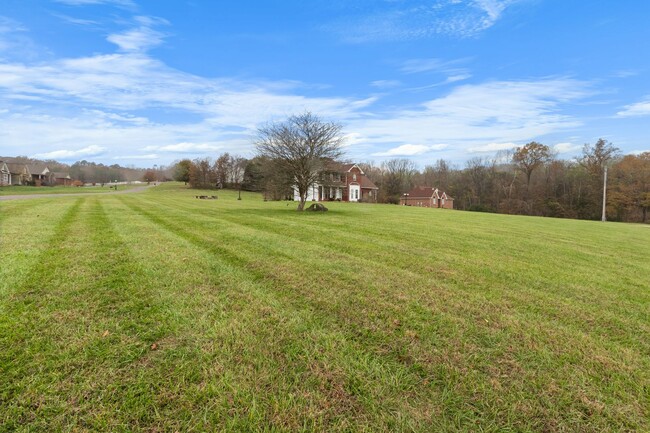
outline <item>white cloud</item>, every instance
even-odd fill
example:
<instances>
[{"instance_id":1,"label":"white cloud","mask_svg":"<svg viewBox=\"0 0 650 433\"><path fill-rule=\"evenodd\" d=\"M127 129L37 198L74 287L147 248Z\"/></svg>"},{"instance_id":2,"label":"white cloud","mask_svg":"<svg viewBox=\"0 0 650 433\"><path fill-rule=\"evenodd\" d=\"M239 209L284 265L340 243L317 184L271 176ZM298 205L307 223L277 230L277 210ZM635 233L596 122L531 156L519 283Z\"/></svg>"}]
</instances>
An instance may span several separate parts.
<instances>
[{"instance_id":1,"label":"white cloud","mask_svg":"<svg viewBox=\"0 0 650 433\"><path fill-rule=\"evenodd\" d=\"M419 155L439 149L452 156L491 143L510 143L527 141L542 135L574 127L580 124L573 118L562 114L562 105L587 95L586 84L576 80L559 78L522 81L499 81L453 87L447 94L410 108L367 112L379 97L305 96L298 93L305 90L304 84L286 81L270 82L252 82L228 78L206 78L174 69L148 55L145 50L154 43L151 39L128 38L126 32L117 35L121 52L30 64L13 62L0 63L0 97L5 111L0 111L0 141L5 152L15 154L28 153L50 158L69 158L85 157L100 148L103 157L137 160L154 155L168 160L182 153L213 156L225 151L251 156L254 131L261 122L284 119L287 115L307 110L343 123L347 134L349 157L362 159L372 154L379 156ZM411 71L427 71L434 67L449 74L449 83L465 79L457 63L437 61L428 63L410 63ZM151 17L137 17L134 30L148 28L165 22ZM84 149L74 150L77 143L83 143ZM398 83L377 82L378 86Z\"/></svg>"},{"instance_id":2,"label":"white cloud","mask_svg":"<svg viewBox=\"0 0 650 433\"><path fill-rule=\"evenodd\" d=\"M436 58L429 58L427 59L411 59L404 62L400 68L400 71L405 74L430 73L441 74L447 77L443 80L429 85L412 88L408 90L414 91L423 90L454 83L468 79L472 77L470 70L460 65L467 63L470 59L466 58L447 61Z\"/></svg>"},{"instance_id":3,"label":"white cloud","mask_svg":"<svg viewBox=\"0 0 650 433\"><path fill-rule=\"evenodd\" d=\"M10 18L4 16L0 16L0 34L4 34L16 32L23 32L27 30L22 24Z\"/></svg>"},{"instance_id":4,"label":"white cloud","mask_svg":"<svg viewBox=\"0 0 650 433\"><path fill-rule=\"evenodd\" d=\"M623 110L619 111L617 114L618 117L631 117L646 116L650 116L650 96L647 100L625 106Z\"/></svg>"},{"instance_id":5,"label":"white cloud","mask_svg":"<svg viewBox=\"0 0 650 433\"><path fill-rule=\"evenodd\" d=\"M82 26L96 26L100 23L97 21L86 19L77 18L62 14L55 13L52 15L66 22Z\"/></svg>"},{"instance_id":6,"label":"white cloud","mask_svg":"<svg viewBox=\"0 0 650 433\"><path fill-rule=\"evenodd\" d=\"M434 71L435 72L440 72L448 74L451 73L463 73L467 70L459 65L461 65L466 63L471 59L465 58L450 60L445 60L437 58L426 58L422 59L411 59L404 62L400 68L400 71L407 74L411 74Z\"/></svg>"},{"instance_id":7,"label":"white cloud","mask_svg":"<svg viewBox=\"0 0 650 433\"><path fill-rule=\"evenodd\" d=\"M471 147L466 150L470 153L492 153L497 152L503 150L509 150L518 147L518 145L514 143L509 142L505 143L490 143L483 145Z\"/></svg>"},{"instance_id":8,"label":"white cloud","mask_svg":"<svg viewBox=\"0 0 650 433\"><path fill-rule=\"evenodd\" d=\"M435 150L441 150L447 147L447 144L427 145L423 145L405 144L386 150L388 151L374 153L373 156L413 156L423 154Z\"/></svg>"},{"instance_id":9,"label":"white cloud","mask_svg":"<svg viewBox=\"0 0 650 433\"><path fill-rule=\"evenodd\" d=\"M102 5L112 5L124 8L130 9L134 9L137 5L131 0L53 0L59 3L74 6Z\"/></svg>"},{"instance_id":10,"label":"white cloud","mask_svg":"<svg viewBox=\"0 0 650 433\"><path fill-rule=\"evenodd\" d=\"M401 86L402 84L400 81L396 80L378 80L370 82L372 83L369 84L374 87L385 89L389 88L393 88Z\"/></svg>"},{"instance_id":11,"label":"white cloud","mask_svg":"<svg viewBox=\"0 0 650 433\"><path fill-rule=\"evenodd\" d=\"M571 153L579 150L583 147L570 142L562 142L554 145L552 148L555 152L560 153L558 154Z\"/></svg>"},{"instance_id":12,"label":"white cloud","mask_svg":"<svg viewBox=\"0 0 650 433\"><path fill-rule=\"evenodd\" d=\"M182 142L176 144L161 146L149 146L144 150L157 150L163 152L188 153L196 153L200 154L208 152L218 151L223 147L216 144L206 143L198 143Z\"/></svg>"},{"instance_id":13,"label":"white cloud","mask_svg":"<svg viewBox=\"0 0 650 433\"><path fill-rule=\"evenodd\" d=\"M617 78L626 78L633 77L639 75L639 71L635 70L628 69L626 70L619 70L614 72L613 76Z\"/></svg>"},{"instance_id":14,"label":"white cloud","mask_svg":"<svg viewBox=\"0 0 650 433\"><path fill-rule=\"evenodd\" d=\"M68 160L74 158L84 157L95 156L102 154L106 150L104 147L93 145L77 150L70 150L66 149L53 151L44 153L40 153L33 155L34 158L49 159L55 159Z\"/></svg>"},{"instance_id":15,"label":"white cloud","mask_svg":"<svg viewBox=\"0 0 650 433\"><path fill-rule=\"evenodd\" d=\"M414 109L400 110L371 118L358 119L350 123L350 129L363 135L367 141L379 147L390 148L406 143L416 143L427 146L442 142L449 144L448 151L461 152L493 151L515 146L514 143L528 141L544 135L577 127L581 123L560 111L564 103L588 96L588 87L586 83L570 79L544 79L535 81L499 81L456 87L447 95L424 103Z\"/></svg>"},{"instance_id":16,"label":"white cloud","mask_svg":"<svg viewBox=\"0 0 650 433\"><path fill-rule=\"evenodd\" d=\"M44 50L36 46L33 41L28 35L28 29L21 23L5 16L0 16L0 55L6 57L26 59L31 60L37 58ZM5 60L0 57L0 61Z\"/></svg>"},{"instance_id":17,"label":"white cloud","mask_svg":"<svg viewBox=\"0 0 650 433\"><path fill-rule=\"evenodd\" d=\"M364 16L349 16L326 27L326 29L338 33L346 42L357 43L391 40L411 40L431 37L439 34L461 37L473 37L490 28L499 20L505 10L520 0L441 0L433 1L417 0L408 2L395 1L389 3L390 8L386 10L386 2L378 2L382 9L376 11L372 10Z\"/></svg>"},{"instance_id":18,"label":"white cloud","mask_svg":"<svg viewBox=\"0 0 650 433\"><path fill-rule=\"evenodd\" d=\"M139 16L134 19L141 25L120 33L110 34L107 38L108 41L118 46L122 51L129 52L142 52L147 50L162 43L165 35L151 27L161 24L168 24L167 21L159 18L143 16Z\"/></svg>"},{"instance_id":19,"label":"white cloud","mask_svg":"<svg viewBox=\"0 0 650 433\"><path fill-rule=\"evenodd\" d=\"M151 154L145 154L139 155L141 154L133 155L128 155L116 156L112 158L115 160L156 160L160 157L159 156L158 154L153 153Z\"/></svg>"}]
</instances>

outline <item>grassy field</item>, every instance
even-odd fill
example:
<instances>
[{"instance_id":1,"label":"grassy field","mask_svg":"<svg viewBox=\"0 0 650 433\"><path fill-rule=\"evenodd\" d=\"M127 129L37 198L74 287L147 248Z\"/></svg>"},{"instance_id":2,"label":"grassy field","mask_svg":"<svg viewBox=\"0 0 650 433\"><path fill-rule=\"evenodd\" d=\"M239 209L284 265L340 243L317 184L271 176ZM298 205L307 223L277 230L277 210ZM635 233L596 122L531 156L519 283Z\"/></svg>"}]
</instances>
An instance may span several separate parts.
<instances>
[{"instance_id":1,"label":"grassy field","mask_svg":"<svg viewBox=\"0 0 650 433\"><path fill-rule=\"evenodd\" d=\"M64 194L87 193L105 193L114 192L115 190L107 185L103 187L101 186L86 186L82 187L62 186L43 187L23 186L13 185L15 186L6 186L0 187L0 196L12 195L43 194ZM127 185L118 185L118 190L122 190L131 189L139 186L143 186L146 184L131 184Z\"/></svg>"},{"instance_id":2,"label":"grassy field","mask_svg":"<svg viewBox=\"0 0 650 433\"><path fill-rule=\"evenodd\" d=\"M204 431L494 431L592 432L650 431L650 226L522 217L379 205L334 203L325 214L298 214L285 202L263 202L259 195L219 192L219 201L195 200L197 192L170 183L139 194L42 198L0 204L0 432L23 431L199 432Z\"/></svg>"}]
</instances>

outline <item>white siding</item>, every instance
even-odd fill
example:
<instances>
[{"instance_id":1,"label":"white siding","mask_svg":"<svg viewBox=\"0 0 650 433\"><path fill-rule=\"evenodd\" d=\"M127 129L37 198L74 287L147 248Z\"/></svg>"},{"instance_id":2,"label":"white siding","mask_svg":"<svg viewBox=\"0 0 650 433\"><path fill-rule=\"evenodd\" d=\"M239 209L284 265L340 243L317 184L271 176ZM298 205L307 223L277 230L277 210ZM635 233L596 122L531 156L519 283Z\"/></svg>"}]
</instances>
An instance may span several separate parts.
<instances>
[{"instance_id":1,"label":"white siding","mask_svg":"<svg viewBox=\"0 0 650 433\"><path fill-rule=\"evenodd\" d=\"M317 184L313 184L308 190L307 197L307 201L312 201L314 200L319 201L319 185ZM297 187L294 187L294 200L296 201L300 201L300 196Z\"/></svg>"}]
</instances>

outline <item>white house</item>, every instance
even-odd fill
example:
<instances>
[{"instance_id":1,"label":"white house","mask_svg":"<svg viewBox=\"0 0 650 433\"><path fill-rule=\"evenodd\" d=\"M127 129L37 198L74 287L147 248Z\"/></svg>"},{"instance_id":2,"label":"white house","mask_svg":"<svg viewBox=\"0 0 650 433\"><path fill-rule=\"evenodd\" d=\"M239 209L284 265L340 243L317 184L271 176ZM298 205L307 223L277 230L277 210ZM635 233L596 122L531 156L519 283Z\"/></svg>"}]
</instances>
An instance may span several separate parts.
<instances>
[{"instance_id":1,"label":"white house","mask_svg":"<svg viewBox=\"0 0 650 433\"><path fill-rule=\"evenodd\" d=\"M321 201L376 202L378 189L377 187L356 164L343 164L332 162L324 171L319 182L312 184L308 191L307 197L307 201ZM297 188L294 187L294 200L299 201L300 197Z\"/></svg>"}]
</instances>

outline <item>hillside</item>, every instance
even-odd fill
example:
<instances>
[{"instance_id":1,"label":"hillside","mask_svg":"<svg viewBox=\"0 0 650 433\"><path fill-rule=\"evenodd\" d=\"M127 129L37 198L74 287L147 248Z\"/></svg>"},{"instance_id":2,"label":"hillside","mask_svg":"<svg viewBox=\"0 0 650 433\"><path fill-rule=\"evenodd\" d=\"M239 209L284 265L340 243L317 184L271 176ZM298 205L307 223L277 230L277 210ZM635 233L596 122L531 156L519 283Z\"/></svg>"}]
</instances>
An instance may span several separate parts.
<instances>
[{"instance_id":1,"label":"hillside","mask_svg":"<svg viewBox=\"0 0 650 433\"><path fill-rule=\"evenodd\" d=\"M285 202L263 202L260 195L220 191L218 200L195 200L196 192L171 183L140 194L50 198L0 203L0 392L0 432L17 430L170 431L260 430L283 431L650 431L650 288L650 228L642 225L511 216L385 205L333 203L326 214L298 214Z\"/></svg>"}]
</instances>

